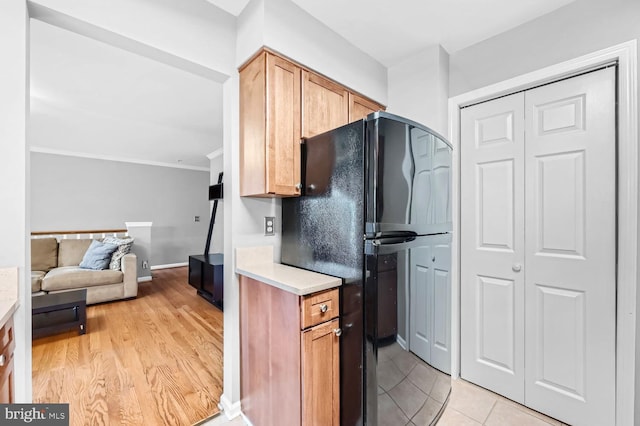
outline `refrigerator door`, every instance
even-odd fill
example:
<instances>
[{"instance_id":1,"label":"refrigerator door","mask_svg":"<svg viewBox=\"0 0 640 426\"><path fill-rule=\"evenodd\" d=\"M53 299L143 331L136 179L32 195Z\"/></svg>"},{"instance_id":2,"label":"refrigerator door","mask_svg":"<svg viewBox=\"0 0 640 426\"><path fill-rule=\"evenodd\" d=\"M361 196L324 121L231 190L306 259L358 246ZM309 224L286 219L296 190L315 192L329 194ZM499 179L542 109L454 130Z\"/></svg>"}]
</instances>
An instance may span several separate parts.
<instances>
[{"instance_id":1,"label":"refrigerator door","mask_svg":"<svg viewBox=\"0 0 640 426\"><path fill-rule=\"evenodd\" d=\"M365 245L365 331L366 425L393 424L407 424L417 416L423 424L429 424L437 418L445 403L450 390L450 309L450 252L451 234L443 234L431 236L422 236L405 241L387 240L366 240ZM419 413L422 407L429 407L430 413Z\"/></svg>"},{"instance_id":2,"label":"refrigerator door","mask_svg":"<svg viewBox=\"0 0 640 426\"><path fill-rule=\"evenodd\" d=\"M367 117L366 174L366 223L365 230L367 238L383 237L389 233L401 231L412 231L420 235L450 232L452 227L451 204L451 174L452 148L446 140L435 132L417 123L379 111Z\"/></svg>"},{"instance_id":3,"label":"refrigerator door","mask_svg":"<svg viewBox=\"0 0 640 426\"><path fill-rule=\"evenodd\" d=\"M347 426L362 425L364 409L363 378L363 326L362 285L364 250L364 121L362 120L308 139L305 144L303 166L305 188L303 197L282 199L282 263L342 278L343 284L340 289L340 305L342 334L340 338L341 410L341 425Z\"/></svg>"}]
</instances>

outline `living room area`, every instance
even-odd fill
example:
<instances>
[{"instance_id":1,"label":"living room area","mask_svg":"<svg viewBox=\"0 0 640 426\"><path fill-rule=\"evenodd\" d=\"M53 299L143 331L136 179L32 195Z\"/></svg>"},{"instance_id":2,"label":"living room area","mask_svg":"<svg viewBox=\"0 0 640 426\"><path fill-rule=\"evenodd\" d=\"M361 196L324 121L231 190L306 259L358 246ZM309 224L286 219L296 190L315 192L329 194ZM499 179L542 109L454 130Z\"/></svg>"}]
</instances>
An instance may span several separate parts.
<instances>
[{"instance_id":1,"label":"living room area","mask_svg":"<svg viewBox=\"0 0 640 426\"><path fill-rule=\"evenodd\" d=\"M222 85L216 81L128 50L107 41L47 20L45 12L32 5L30 24L30 110L28 127L31 251L31 270L44 270L37 286L32 279L33 297L43 293L65 295L85 291L86 317L80 326L34 334L31 348L33 403L69 403L71 424L194 424L216 414L222 388L223 312L200 296L188 283L187 257L203 253L212 206L206 193L222 169ZM81 272L86 275L95 272L105 273L86 289L78 290L68 276L48 276L57 270L80 266L93 239L104 242L111 238L132 240L131 254L123 256L121 268ZM223 252L223 211L218 209L210 252ZM56 258L43 265L34 249L46 240L53 241ZM146 224L146 234L137 235L135 224ZM111 273L111 282L98 282Z\"/></svg>"}]
</instances>

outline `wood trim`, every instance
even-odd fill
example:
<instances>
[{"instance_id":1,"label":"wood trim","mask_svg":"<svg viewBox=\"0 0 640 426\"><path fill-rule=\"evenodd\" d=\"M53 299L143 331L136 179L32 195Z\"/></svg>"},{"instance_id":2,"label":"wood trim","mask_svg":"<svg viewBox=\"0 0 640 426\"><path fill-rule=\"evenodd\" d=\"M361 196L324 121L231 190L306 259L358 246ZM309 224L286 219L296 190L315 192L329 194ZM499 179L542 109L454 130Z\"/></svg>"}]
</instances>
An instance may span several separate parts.
<instances>
[{"instance_id":1,"label":"wood trim","mask_svg":"<svg viewBox=\"0 0 640 426\"><path fill-rule=\"evenodd\" d=\"M343 95L347 92L346 88L342 85L332 80L322 76L317 73L308 70L304 70L305 80L317 84L334 92L339 95Z\"/></svg>"},{"instance_id":2,"label":"wood trim","mask_svg":"<svg viewBox=\"0 0 640 426\"><path fill-rule=\"evenodd\" d=\"M357 94L349 92L349 109L348 107L349 114L349 122L353 122L362 118L361 116L354 114L355 105L357 104L362 106L374 112L385 109L383 106L369 99Z\"/></svg>"},{"instance_id":3,"label":"wood trim","mask_svg":"<svg viewBox=\"0 0 640 426\"><path fill-rule=\"evenodd\" d=\"M379 104L369 98L363 94L345 85L340 83L324 74L304 65L277 51L267 46L263 46L238 68L239 73L243 70L257 57L262 53L265 52L285 60L300 68L301 70L308 71L335 83L346 89L351 93L363 98L370 100L379 106L379 110L386 110L386 106L382 104Z\"/></svg>"},{"instance_id":4,"label":"wood trim","mask_svg":"<svg viewBox=\"0 0 640 426\"><path fill-rule=\"evenodd\" d=\"M99 229L97 230L79 230L57 231L37 231L31 232L31 236L59 235L74 234L109 234L122 233L126 233L129 231L126 229Z\"/></svg>"}]
</instances>

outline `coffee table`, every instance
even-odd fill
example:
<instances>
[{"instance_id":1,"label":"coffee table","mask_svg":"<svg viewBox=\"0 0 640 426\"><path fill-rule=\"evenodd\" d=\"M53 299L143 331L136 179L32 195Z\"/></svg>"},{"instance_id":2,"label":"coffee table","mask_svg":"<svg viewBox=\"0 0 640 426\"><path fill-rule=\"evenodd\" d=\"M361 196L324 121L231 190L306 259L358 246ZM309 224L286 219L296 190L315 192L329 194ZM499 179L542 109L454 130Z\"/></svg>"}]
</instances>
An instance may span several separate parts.
<instances>
[{"instance_id":1,"label":"coffee table","mask_svg":"<svg viewBox=\"0 0 640 426\"><path fill-rule=\"evenodd\" d=\"M33 338L37 338L72 329L77 328L80 335L86 334L86 289L65 292L52 294L46 294L32 297L32 334Z\"/></svg>"}]
</instances>

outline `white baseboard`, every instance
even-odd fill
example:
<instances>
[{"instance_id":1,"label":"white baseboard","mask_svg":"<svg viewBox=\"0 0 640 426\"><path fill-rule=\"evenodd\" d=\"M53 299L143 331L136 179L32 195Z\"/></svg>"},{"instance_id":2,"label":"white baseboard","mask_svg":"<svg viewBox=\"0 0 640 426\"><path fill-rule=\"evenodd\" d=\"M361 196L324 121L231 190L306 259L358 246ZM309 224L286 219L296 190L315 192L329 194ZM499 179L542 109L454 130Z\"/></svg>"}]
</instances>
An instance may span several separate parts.
<instances>
[{"instance_id":1,"label":"white baseboard","mask_svg":"<svg viewBox=\"0 0 640 426\"><path fill-rule=\"evenodd\" d=\"M152 276L146 276L144 277L138 277L137 279L138 283L143 282L152 281Z\"/></svg>"},{"instance_id":2,"label":"white baseboard","mask_svg":"<svg viewBox=\"0 0 640 426\"><path fill-rule=\"evenodd\" d=\"M397 338L397 342L404 350L408 350L408 346L406 341L401 337L398 334Z\"/></svg>"},{"instance_id":3,"label":"white baseboard","mask_svg":"<svg viewBox=\"0 0 640 426\"><path fill-rule=\"evenodd\" d=\"M188 266L188 262L182 262L180 263L169 264L159 265L154 265L150 267L150 270L166 269L171 268L181 267Z\"/></svg>"},{"instance_id":4,"label":"white baseboard","mask_svg":"<svg viewBox=\"0 0 640 426\"><path fill-rule=\"evenodd\" d=\"M241 406L240 401L234 402L236 403L231 403L224 393L220 398L220 403L218 404L219 408L223 411L226 416L230 420L242 415L246 422L247 420L241 411Z\"/></svg>"}]
</instances>

